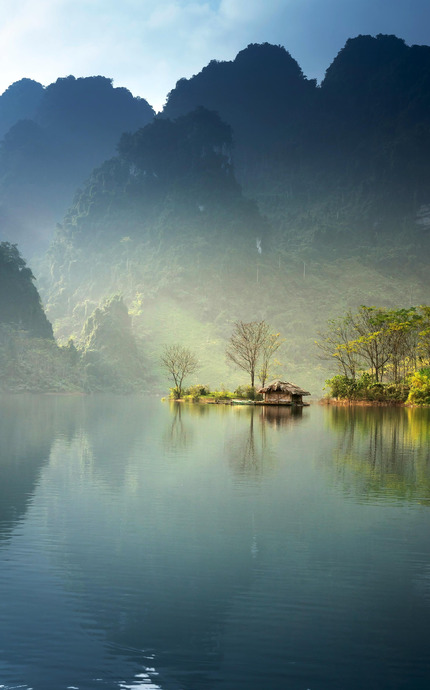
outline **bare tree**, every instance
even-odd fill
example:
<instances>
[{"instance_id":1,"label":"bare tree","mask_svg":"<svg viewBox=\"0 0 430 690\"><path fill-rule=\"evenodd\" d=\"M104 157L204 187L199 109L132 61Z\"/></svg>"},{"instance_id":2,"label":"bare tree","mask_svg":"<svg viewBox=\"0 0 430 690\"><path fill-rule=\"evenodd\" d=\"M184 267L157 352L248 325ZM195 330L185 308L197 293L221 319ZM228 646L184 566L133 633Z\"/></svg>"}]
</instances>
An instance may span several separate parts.
<instances>
[{"instance_id":1,"label":"bare tree","mask_svg":"<svg viewBox=\"0 0 430 690\"><path fill-rule=\"evenodd\" d=\"M273 357L282 344L286 340L280 337L280 333L271 333L267 335L261 349L261 361L258 375L262 388L268 379ZM275 360L275 363L279 364L280 363Z\"/></svg>"},{"instance_id":2,"label":"bare tree","mask_svg":"<svg viewBox=\"0 0 430 690\"><path fill-rule=\"evenodd\" d=\"M263 351L263 348L269 337L270 333L270 328L264 320L259 322L254 322L245 323L241 321L235 322L233 332L230 338L226 351L227 358L237 366L247 372L251 378L251 386L254 387L255 379L255 375L258 363Z\"/></svg>"},{"instance_id":3,"label":"bare tree","mask_svg":"<svg viewBox=\"0 0 430 690\"><path fill-rule=\"evenodd\" d=\"M353 322L353 316L349 310L345 317L329 320L326 332L322 333L318 333L321 339L315 343L321 352L320 358L336 363L343 375L355 379L360 363L359 349L355 340L358 335Z\"/></svg>"},{"instance_id":4,"label":"bare tree","mask_svg":"<svg viewBox=\"0 0 430 690\"><path fill-rule=\"evenodd\" d=\"M177 344L165 346L163 351L160 357L161 365L174 382L174 392L176 398L180 398L182 394L182 390L184 379L189 375L193 374L198 369L199 365L198 361L192 351Z\"/></svg>"}]
</instances>

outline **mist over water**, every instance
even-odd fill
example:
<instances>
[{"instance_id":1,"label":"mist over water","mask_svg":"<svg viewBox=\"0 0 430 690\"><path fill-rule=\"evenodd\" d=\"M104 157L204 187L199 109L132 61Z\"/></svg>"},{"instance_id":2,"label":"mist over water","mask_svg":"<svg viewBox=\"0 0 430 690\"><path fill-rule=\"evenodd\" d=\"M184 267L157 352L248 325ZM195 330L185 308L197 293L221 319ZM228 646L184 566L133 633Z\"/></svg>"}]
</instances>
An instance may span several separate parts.
<instances>
[{"instance_id":1,"label":"mist over water","mask_svg":"<svg viewBox=\"0 0 430 690\"><path fill-rule=\"evenodd\" d=\"M198 690L205 688L396 688L400 687L427 688L430 676L427 648L430 600L428 539L430 487L428 410L333 408L240 408L218 405L177 405L134 397L19 397L1 399L1 486L12 488L4 499L0 525L0 649L0 680L5 688L50 689L139 688Z\"/></svg>"}]
</instances>

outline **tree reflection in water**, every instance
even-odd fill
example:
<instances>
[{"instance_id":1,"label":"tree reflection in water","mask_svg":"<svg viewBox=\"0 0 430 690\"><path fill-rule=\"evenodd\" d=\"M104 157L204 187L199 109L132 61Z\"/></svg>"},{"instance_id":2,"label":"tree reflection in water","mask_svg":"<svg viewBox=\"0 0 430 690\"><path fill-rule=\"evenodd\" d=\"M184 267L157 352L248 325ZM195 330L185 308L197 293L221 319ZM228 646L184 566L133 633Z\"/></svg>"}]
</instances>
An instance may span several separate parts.
<instances>
[{"instance_id":1,"label":"tree reflection in water","mask_svg":"<svg viewBox=\"0 0 430 690\"><path fill-rule=\"evenodd\" d=\"M342 407L334 406L327 411L330 425L337 433L337 443L333 458L336 482L340 483L346 492L358 494L363 498L386 498L411 500L430 505L430 410L413 408L367 407L352 406Z\"/></svg>"},{"instance_id":2,"label":"tree reflection in water","mask_svg":"<svg viewBox=\"0 0 430 690\"><path fill-rule=\"evenodd\" d=\"M243 431L237 433L228 440L228 453L229 463L235 474L257 479L272 471L276 464L278 455L272 446L270 439L267 433L268 429L276 430L298 422L303 418L303 407L266 406L238 408L234 411L238 414L249 416L249 426Z\"/></svg>"},{"instance_id":3,"label":"tree reflection in water","mask_svg":"<svg viewBox=\"0 0 430 690\"><path fill-rule=\"evenodd\" d=\"M191 441L193 435L191 428L184 423L183 416L182 403L172 401L170 404L171 413L171 419L170 424L163 437L163 444L166 449L173 452L177 452L180 450L185 450Z\"/></svg>"}]
</instances>

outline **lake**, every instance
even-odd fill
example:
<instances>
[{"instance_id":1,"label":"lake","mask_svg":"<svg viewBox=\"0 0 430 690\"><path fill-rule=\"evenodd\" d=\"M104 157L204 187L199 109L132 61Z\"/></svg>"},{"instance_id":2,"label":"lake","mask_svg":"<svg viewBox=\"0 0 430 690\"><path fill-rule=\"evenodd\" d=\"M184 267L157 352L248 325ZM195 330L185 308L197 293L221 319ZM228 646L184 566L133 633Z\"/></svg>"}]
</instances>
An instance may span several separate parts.
<instances>
[{"instance_id":1,"label":"lake","mask_svg":"<svg viewBox=\"0 0 430 690\"><path fill-rule=\"evenodd\" d=\"M302 409L207 405L181 405L136 397L22 396L0 397L0 688L32 690L426 690L430 687L430 409L310 406Z\"/></svg>"}]
</instances>

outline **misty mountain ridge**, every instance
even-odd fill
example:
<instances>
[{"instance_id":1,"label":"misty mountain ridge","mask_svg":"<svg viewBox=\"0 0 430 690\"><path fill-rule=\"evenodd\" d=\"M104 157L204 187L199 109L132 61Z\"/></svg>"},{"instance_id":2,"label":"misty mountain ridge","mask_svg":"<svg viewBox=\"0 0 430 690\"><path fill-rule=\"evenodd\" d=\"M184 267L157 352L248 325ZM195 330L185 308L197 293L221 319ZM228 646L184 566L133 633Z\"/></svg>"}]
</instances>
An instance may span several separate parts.
<instances>
[{"instance_id":1,"label":"misty mountain ridge","mask_svg":"<svg viewBox=\"0 0 430 690\"><path fill-rule=\"evenodd\" d=\"M124 131L133 131L152 120L155 113L144 99L136 98L125 88L114 88L111 80L101 76L81 78L70 76L60 79L45 88L32 80L24 79L10 86L0 97L0 131L3 137L0 149L0 215L5 239L18 243L28 256L47 249L56 222L61 220L70 203L76 189L97 165L113 155L119 138Z\"/></svg>"},{"instance_id":2,"label":"misty mountain ridge","mask_svg":"<svg viewBox=\"0 0 430 690\"><path fill-rule=\"evenodd\" d=\"M41 290L56 333L65 342L71 334L79 342L87 319L106 297L121 293L127 305L140 352L155 375L161 344L177 340L195 349L202 363L200 379L213 385L235 381L240 374L225 369L224 348L234 320L265 319L287 339L282 358L285 369L309 390L322 382L327 373L315 356L314 339L326 320L360 304L394 305L429 302L428 270L430 219L429 159L430 47L406 45L400 38L379 35L351 38L329 67L320 86L305 77L296 61L281 46L250 45L231 62L212 62L190 80L180 80L169 95L163 112L139 129L130 127L119 141L116 155L95 168L76 195L57 231L40 276ZM62 80L58 106L40 104L30 123L18 123L18 135L9 129L0 158L4 166L3 191L11 177L18 194L22 169L31 179L44 155L51 161L43 136L73 129L72 122L86 123L85 107L75 116L63 103L72 104L76 80ZM80 133L81 141L91 142L95 119ZM47 203L54 188L40 179ZM34 169L28 164L32 150Z\"/></svg>"},{"instance_id":3,"label":"misty mountain ridge","mask_svg":"<svg viewBox=\"0 0 430 690\"><path fill-rule=\"evenodd\" d=\"M180 80L168 97L162 116L176 117L200 105L215 110L233 129L235 171L245 193L258 201L260 209L278 230L278 242L283 245L286 237L307 234L313 243L322 234L322 244L337 244L339 234L348 233L347 244L374 241L376 232L391 235L416 229L415 223L421 224L430 200L428 177L430 94L430 48L426 46L408 46L397 37L380 35L375 38L363 35L349 40L330 66L321 85L305 78L297 64L282 47L267 45L250 46L229 63L211 63L197 75L188 80ZM252 68L246 79L246 69L249 64Z\"/></svg>"}]
</instances>

